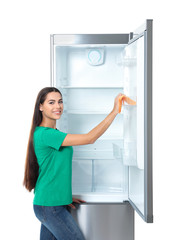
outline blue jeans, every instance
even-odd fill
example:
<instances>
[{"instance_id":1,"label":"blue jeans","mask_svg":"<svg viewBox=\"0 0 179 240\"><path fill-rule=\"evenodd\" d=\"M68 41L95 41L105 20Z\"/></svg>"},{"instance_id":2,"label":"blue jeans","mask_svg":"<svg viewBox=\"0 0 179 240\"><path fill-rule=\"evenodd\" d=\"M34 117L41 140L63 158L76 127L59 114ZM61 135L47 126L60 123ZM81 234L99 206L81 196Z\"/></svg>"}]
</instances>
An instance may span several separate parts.
<instances>
[{"instance_id":1,"label":"blue jeans","mask_svg":"<svg viewBox=\"0 0 179 240\"><path fill-rule=\"evenodd\" d=\"M40 240L84 240L84 237L75 221L70 213L67 208L69 207L65 206L53 206L49 207L45 206L33 205L35 214L38 219L40 220L41 224Z\"/></svg>"}]
</instances>

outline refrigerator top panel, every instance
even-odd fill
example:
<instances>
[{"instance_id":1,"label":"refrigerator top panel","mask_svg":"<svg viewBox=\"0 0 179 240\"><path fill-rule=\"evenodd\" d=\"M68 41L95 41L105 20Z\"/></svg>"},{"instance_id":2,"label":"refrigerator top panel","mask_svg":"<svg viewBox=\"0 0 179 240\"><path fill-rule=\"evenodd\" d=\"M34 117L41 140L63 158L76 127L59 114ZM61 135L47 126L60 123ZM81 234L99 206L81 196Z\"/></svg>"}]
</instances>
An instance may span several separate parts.
<instances>
[{"instance_id":1,"label":"refrigerator top panel","mask_svg":"<svg viewBox=\"0 0 179 240\"><path fill-rule=\"evenodd\" d=\"M53 38L53 44L56 45L63 46L70 45L89 44L127 44L129 40L129 34L55 34L50 36Z\"/></svg>"}]
</instances>

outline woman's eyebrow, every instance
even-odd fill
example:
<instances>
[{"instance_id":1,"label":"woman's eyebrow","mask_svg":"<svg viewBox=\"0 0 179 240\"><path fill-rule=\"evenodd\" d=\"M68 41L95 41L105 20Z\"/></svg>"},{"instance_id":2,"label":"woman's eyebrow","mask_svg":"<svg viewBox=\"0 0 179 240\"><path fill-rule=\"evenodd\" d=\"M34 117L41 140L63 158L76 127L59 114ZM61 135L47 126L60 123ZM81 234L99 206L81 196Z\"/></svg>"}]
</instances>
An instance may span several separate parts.
<instances>
[{"instance_id":1,"label":"woman's eyebrow","mask_svg":"<svg viewBox=\"0 0 179 240\"><path fill-rule=\"evenodd\" d=\"M50 99L49 101L48 99L48 102L52 101L55 102L55 100L54 99ZM58 101L63 99L61 98L59 99L58 100Z\"/></svg>"}]
</instances>

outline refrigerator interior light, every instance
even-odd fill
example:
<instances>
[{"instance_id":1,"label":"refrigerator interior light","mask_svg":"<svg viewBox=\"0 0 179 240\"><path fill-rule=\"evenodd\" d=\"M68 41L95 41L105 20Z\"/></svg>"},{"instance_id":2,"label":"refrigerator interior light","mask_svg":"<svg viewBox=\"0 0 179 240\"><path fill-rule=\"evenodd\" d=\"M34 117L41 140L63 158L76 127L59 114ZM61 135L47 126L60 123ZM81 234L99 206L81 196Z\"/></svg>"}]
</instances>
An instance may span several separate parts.
<instances>
[{"instance_id":1,"label":"refrigerator interior light","mask_svg":"<svg viewBox=\"0 0 179 240\"><path fill-rule=\"evenodd\" d=\"M94 65L95 66L100 65L104 63L104 49L97 49L93 48L95 49L88 49L87 52L87 58L88 62L90 65Z\"/></svg>"}]
</instances>

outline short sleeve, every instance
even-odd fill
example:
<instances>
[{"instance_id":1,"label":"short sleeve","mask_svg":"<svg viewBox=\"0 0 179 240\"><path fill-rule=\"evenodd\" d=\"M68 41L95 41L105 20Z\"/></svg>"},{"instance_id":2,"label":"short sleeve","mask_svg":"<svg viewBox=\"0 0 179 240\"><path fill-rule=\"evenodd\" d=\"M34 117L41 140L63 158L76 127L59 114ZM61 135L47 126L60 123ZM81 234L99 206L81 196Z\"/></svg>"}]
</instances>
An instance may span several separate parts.
<instances>
[{"instance_id":1,"label":"short sleeve","mask_svg":"<svg viewBox=\"0 0 179 240\"><path fill-rule=\"evenodd\" d=\"M52 147L53 148L57 150L59 150L59 149L65 138L67 134L67 133L60 132L59 130L51 128L46 128L42 133L41 137L42 139L43 144L46 146Z\"/></svg>"}]
</instances>

